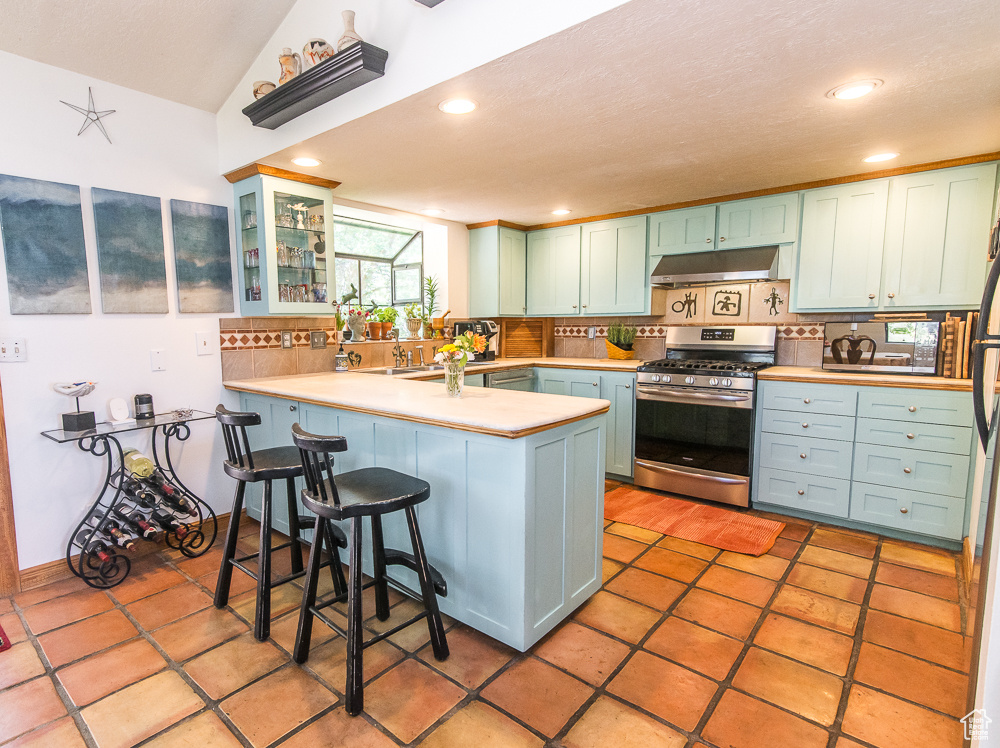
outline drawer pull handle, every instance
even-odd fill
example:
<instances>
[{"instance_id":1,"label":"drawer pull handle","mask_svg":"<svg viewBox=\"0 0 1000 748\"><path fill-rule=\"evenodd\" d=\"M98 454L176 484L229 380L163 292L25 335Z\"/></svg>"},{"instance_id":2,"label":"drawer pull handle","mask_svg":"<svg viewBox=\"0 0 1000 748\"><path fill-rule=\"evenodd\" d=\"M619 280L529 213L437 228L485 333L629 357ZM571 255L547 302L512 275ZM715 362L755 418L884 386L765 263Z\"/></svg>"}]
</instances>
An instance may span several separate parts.
<instances>
[{"instance_id":1,"label":"drawer pull handle","mask_svg":"<svg viewBox=\"0 0 1000 748\"><path fill-rule=\"evenodd\" d=\"M800 458L802 459L806 459L807 457L806 453L800 453Z\"/></svg>"},{"instance_id":2,"label":"drawer pull handle","mask_svg":"<svg viewBox=\"0 0 1000 748\"><path fill-rule=\"evenodd\" d=\"M806 404L810 404L811 401L810 398L804 398L803 402Z\"/></svg>"},{"instance_id":3,"label":"drawer pull handle","mask_svg":"<svg viewBox=\"0 0 1000 748\"><path fill-rule=\"evenodd\" d=\"M912 405L908 407L908 411L912 413L915 412L916 412L917 408L916 406L912 406Z\"/></svg>"},{"instance_id":4,"label":"drawer pull handle","mask_svg":"<svg viewBox=\"0 0 1000 748\"><path fill-rule=\"evenodd\" d=\"M907 433L906 436L906 438L911 440L915 439L915 434L911 433Z\"/></svg>"},{"instance_id":5,"label":"drawer pull handle","mask_svg":"<svg viewBox=\"0 0 1000 748\"><path fill-rule=\"evenodd\" d=\"M904 507L902 508L900 508L900 513L905 514L909 513L908 512L908 509Z\"/></svg>"},{"instance_id":6,"label":"drawer pull handle","mask_svg":"<svg viewBox=\"0 0 1000 748\"><path fill-rule=\"evenodd\" d=\"M871 292L868 296L868 297L870 300L874 300L876 298L876 294L872 293Z\"/></svg>"},{"instance_id":7,"label":"drawer pull handle","mask_svg":"<svg viewBox=\"0 0 1000 748\"><path fill-rule=\"evenodd\" d=\"M807 422L803 422L801 425L804 429L809 427L809 425Z\"/></svg>"},{"instance_id":8,"label":"drawer pull handle","mask_svg":"<svg viewBox=\"0 0 1000 748\"><path fill-rule=\"evenodd\" d=\"M631 385L630 384L626 384L625 387L626 389L630 389Z\"/></svg>"},{"instance_id":9,"label":"drawer pull handle","mask_svg":"<svg viewBox=\"0 0 1000 748\"><path fill-rule=\"evenodd\" d=\"M895 294L893 293L888 293L887 295L889 299L893 299L895 296Z\"/></svg>"},{"instance_id":10,"label":"drawer pull handle","mask_svg":"<svg viewBox=\"0 0 1000 748\"><path fill-rule=\"evenodd\" d=\"M598 387L598 382L593 382L592 385L596 387L597 385Z\"/></svg>"},{"instance_id":11,"label":"drawer pull handle","mask_svg":"<svg viewBox=\"0 0 1000 748\"><path fill-rule=\"evenodd\" d=\"M805 494L803 493L805 493L803 489L799 489L797 492L800 496Z\"/></svg>"},{"instance_id":12,"label":"drawer pull handle","mask_svg":"<svg viewBox=\"0 0 1000 748\"><path fill-rule=\"evenodd\" d=\"M291 406L289 406L289 410L292 412L296 411L296 407L293 405Z\"/></svg>"},{"instance_id":13,"label":"drawer pull handle","mask_svg":"<svg viewBox=\"0 0 1000 748\"><path fill-rule=\"evenodd\" d=\"M912 469L908 467L905 467L903 470L904 473L909 474L912 472Z\"/></svg>"}]
</instances>

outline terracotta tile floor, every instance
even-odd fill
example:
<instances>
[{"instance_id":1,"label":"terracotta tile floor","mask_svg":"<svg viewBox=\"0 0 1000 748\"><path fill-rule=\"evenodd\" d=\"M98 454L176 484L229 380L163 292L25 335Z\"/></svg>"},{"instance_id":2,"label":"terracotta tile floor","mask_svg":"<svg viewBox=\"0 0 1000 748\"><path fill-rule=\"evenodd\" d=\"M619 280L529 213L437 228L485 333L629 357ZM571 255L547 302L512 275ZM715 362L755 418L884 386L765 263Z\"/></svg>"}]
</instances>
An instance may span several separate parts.
<instances>
[{"instance_id":1,"label":"terracotta tile floor","mask_svg":"<svg viewBox=\"0 0 1000 748\"><path fill-rule=\"evenodd\" d=\"M451 658L439 664L430 651L426 629L418 624L365 651L366 712L352 719L343 710L345 644L317 623L309 662L300 667L291 662L300 589L289 586L275 590L271 641L258 644L249 632L253 593L243 574L235 573L230 608L220 611L211 605L220 550L190 561L166 552L138 561L128 582L107 592L87 590L74 579L0 600L0 621L16 645L0 657L0 745L103 748L207 746L382 747L417 745L438 748L493 746L733 748L828 748L832 746L935 748L960 747L970 649L968 611L961 602L954 553L791 519L771 552L757 559L615 523L606 526L604 588L527 654L521 654L453 621L447 621ZM386 630L414 605L395 593L390 623L366 622L370 631ZM256 546L256 524L246 520L242 545L248 553ZM275 572L287 570L287 558L280 553Z\"/></svg>"}]
</instances>

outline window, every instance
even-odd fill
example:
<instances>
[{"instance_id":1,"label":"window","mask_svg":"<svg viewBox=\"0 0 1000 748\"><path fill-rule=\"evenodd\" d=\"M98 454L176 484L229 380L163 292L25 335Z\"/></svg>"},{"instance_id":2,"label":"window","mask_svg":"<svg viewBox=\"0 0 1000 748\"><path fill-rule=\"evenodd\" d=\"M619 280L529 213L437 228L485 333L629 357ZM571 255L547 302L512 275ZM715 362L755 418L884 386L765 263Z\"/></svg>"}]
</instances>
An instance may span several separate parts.
<instances>
[{"instance_id":1,"label":"window","mask_svg":"<svg viewBox=\"0 0 1000 748\"><path fill-rule=\"evenodd\" d=\"M421 231L340 216L335 216L333 234L336 274L336 300L353 295L349 303L355 306L394 306L402 310L403 305L421 301L423 282L423 239Z\"/></svg>"}]
</instances>

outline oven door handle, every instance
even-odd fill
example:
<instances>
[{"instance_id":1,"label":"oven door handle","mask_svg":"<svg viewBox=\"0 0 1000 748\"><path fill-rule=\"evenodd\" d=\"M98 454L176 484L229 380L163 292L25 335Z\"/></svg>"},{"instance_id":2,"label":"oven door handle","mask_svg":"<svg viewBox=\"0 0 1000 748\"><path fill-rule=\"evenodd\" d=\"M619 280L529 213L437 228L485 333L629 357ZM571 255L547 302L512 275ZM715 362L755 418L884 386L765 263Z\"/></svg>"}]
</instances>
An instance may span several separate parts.
<instances>
[{"instance_id":1,"label":"oven door handle","mask_svg":"<svg viewBox=\"0 0 1000 748\"><path fill-rule=\"evenodd\" d=\"M695 392L662 391L658 388L638 386L636 395L637 399L677 402L693 402L700 401L704 402L737 403L750 401L752 397L751 393L733 395Z\"/></svg>"}]
</instances>

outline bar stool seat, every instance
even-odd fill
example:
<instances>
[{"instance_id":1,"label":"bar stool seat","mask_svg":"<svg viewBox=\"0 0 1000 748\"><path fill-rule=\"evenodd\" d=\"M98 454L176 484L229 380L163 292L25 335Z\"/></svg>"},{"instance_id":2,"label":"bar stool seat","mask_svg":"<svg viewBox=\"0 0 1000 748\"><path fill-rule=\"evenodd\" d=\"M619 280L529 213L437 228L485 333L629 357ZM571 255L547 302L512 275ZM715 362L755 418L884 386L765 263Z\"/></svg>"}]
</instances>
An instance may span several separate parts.
<instances>
[{"instance_id":1,"label":"bar stool seat","mask_svg":"<svg viewBox=\"0 0 1000 748\"><path fill-rule=\"evenodd\" d=\"M365 468L334 475L332 453L347 451L347 439L340 436L320 436L307 433L296 423L292 429L293 440L300 451L306 486L301 495L304 506L318 516L317 526L332 526L333 520L350 520L350 549L349 578L346 593L336 590L328 599L317 601L317 584L324 538L330 533L318 533L310 552L293 658L298 663L306 662L310 646L313 618L317 618L347 641L346 710L352 717L363 710L363 650L426 617L434 654L437 660L447 660L449 651L436 596L447 596L447 586L441 574L429 564L422 543L414 507L430 497L430 486L426 481L386 468ZM376 617L383 622L389 618L388 583L415 599L422 600L424 607L422 612L382 633L363 641L362 624L362 593L364 588L375 587ZM404 511L413 553L385 548L381 520L382 516L397 511ZM366 516L371 520L373 555L372 580L364 584L362 570L362 521ZM387 574L386 566L401 565L416 573L421 587L418 593ZM346 631L323 613L324 609L346 598L348 610L348 626Z\"/></svg>"},{"instance_id":2,"label":"bar stool seat","mask_svg":"<svg viewBox=\"0 0 1000 748\"><path fill-rule=\"evenodd\" d=\"M270 631L270 590L305 575L301 546L312 544L301 537L301 529L312 528L329 535L326 539L331 558L323 564L330 567L335 590L342 592L347 589L338 549L347 547L346 535L337 526L318 527L315 517L299 516L296 500L295 479L303 474L299 449L293 446L280 447L251 451L245 428L262 423L259 414L230 411L220 404L216 410L216 416L222 426L227 455L223 467L226 474L238 481L214 599L215 607L222 608L228 604L231 585L232 569L237 568L257 581L254 634L259 641L266 641ZM236 548L247 483L264 482L261 510L260 540L257 553L236 557ZM285 480L290 540L277 546L271 546L272 518L272 480ZM292 574L276 579L271 578L271 554L290 547ZM243 564L252 559L257 559L257 571L252 570Z\"/></svg>"}]
</instances>

